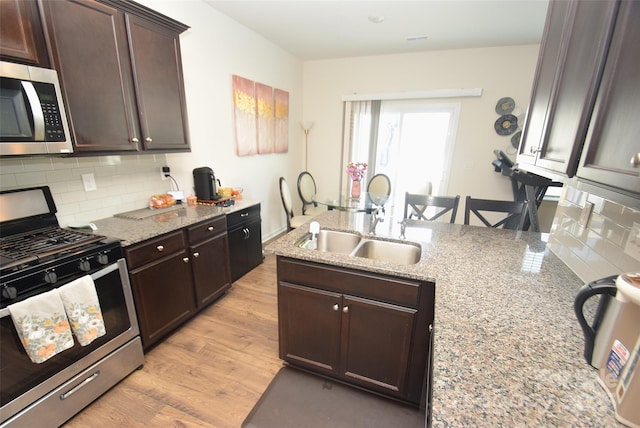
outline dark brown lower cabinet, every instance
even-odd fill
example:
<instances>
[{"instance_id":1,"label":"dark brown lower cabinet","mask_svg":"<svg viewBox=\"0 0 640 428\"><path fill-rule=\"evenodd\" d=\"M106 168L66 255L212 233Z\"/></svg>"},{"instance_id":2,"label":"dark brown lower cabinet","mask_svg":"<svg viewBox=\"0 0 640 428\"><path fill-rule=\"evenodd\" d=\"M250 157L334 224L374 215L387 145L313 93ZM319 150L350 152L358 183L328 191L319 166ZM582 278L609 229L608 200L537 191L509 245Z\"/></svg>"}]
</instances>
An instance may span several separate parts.
<instances>
[{"instance_id":1,"label":"dark brown lower cabinet","mask_svg":"<svg viewBox=\"0 0 640 428\"><path fill-rule=\"evenodd\" d=\"M428 381L430 344L433 322L435 284L386 276L282 257L278 257L278 300L280 357L288 363L421 406L428 400L426 388Z\"/></svg>"},{"instance_id":2,"label":"dark brown lower cabinet","mask_svg":"<svg viewBox=\"0 0 640 428\"><path fill-rule=\"evenodd\" d=\"M188 254L185 249L184 240L182 230L146 242L131 249L125 249L136 309L141 332L141 337L145 350L187 320L196 310L193 284ZM142 258L144 254L145 262L141 264L137 263L138 259Z\"/></svg>"},{"instance_id":3,"label":"dark brown lower cabinet","mask_svg":"<svg viewBox=\"0 0 640 428\"><path fill-rule=\"evenodd\" d=\"M128 266L143 345L145 349L149 348L223 294L231 287L228 244L225 216L220 216L125 248L125 255Z\"/></svg>"}]
</instances>

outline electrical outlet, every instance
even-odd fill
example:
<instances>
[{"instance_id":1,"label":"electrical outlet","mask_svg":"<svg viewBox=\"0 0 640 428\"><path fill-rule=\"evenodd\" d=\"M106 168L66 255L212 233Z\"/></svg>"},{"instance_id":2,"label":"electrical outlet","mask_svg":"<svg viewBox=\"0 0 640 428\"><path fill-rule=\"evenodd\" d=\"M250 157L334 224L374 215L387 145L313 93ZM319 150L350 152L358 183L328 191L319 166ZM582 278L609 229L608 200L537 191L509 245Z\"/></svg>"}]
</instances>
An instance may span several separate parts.
<instances>
[{"instance_id":1,"label":"electrical outlet","mask_svg":"<svg viewBox=\"0 0 640 428\"><path fill-rule=\"evenodd\" d=\"M639 261L640 261L640 223L634 222L632 227L624 249L624 252Z\"/></svg>"},{"instance_id":2,"label":"electrical outlet","mask_svg":"<svg viewBox=\"0 0 640 428\"><path fill-rule=\"evenodd\" d=\"M81 176L85 192L86 191L95 191L97 188L94 175L93 173L89 173L87 174L82 174Z\"/></svg>"},{"instance_id":3,"label":"electrical outlet","mask_svg":"<svg viewBox=\"0 0 640 428\"><path fill-rule=\"evenodd\" d=\"M170 168L167 166L163 166L161 169L161 179L163 180L167 180L170 174Z\"/></svg>"},{"instance_id":4,"label":"electrical outlet","mask_svg":"<svg viewBox=\"0 0 640 428\"><path fill-rule=\"evenodd\" d=\"M585 205L581 212L579 220L579 224L584 227L588 227L589 221L593 210L594 204L590 202L585 202Z\"/></svg>"}]
</instances>

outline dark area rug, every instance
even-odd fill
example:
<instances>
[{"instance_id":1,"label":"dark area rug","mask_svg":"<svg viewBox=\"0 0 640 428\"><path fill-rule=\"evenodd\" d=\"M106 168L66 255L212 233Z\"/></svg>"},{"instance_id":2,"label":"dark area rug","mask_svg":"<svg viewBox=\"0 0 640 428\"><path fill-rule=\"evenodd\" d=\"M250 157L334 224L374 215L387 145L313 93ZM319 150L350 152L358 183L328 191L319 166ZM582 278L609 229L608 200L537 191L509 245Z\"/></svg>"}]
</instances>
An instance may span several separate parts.
<instances>
[{"instance_id":1,"label":"dark area rug","mask_svg":"<svg viewBox=\"0 0 640 428\"><path fill-rule=\"evenodd\" d=\"M336 428L343 427L353 428L358 427L369 428L380 427L425 428L425 416L424 411L377 395L289 367L282 367L242 424L242 428L304 428L329 427Z\"/></svg>"}]
</instances>

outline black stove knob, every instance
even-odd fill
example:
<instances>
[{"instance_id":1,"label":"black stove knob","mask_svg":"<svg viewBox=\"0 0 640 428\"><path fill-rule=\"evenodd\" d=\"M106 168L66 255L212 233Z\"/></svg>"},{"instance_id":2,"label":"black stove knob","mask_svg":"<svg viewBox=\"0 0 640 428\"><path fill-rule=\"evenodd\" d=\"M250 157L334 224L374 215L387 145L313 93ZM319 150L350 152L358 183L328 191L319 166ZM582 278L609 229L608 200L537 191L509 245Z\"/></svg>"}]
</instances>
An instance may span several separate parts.
<instances>
[{"instance_id":1,"label":"black stove knob","mask_svg":"<svg viewBox=\"0 0 640 428\"><path fill-rule=\"evenodd\" d=\"M46 271L44 276L44 280L46 283L53 284L57 281L57 274L54 272L56 271Z\"/></svg>"},{"instance_id":2,"label":"black stove knob","mask_svg":"<svg viewBox=\"0 0 640 428\"><path fill-rule=\"evenodd\" d=\"M108 264L109 260L108 255L104 253L100 253L97 257L97 260L100 265L104 265Z\"/></svg>"},{"instance_id":3,"label":"black stove knob","mask_svg":"<svg viewBox=\"0 0 640 428\"><path fill-rule=\"evenodd\" d=\"M15 287L11 286L7 286L5 285L2 289L2 297L9 299L15 299L17 296L17 290Z\"/></svg>"},{"instance_id":4,"label":"black stove knob","mask_svg":"<svg viewBox=\"0 0 640 428\"><path fill-rule=\"evenodd\" d=\"M84 259L79 262L79 269L84 272L87 272L91 270L91 266L89 261L85 259Z\"/></svg>"}]
</instances>

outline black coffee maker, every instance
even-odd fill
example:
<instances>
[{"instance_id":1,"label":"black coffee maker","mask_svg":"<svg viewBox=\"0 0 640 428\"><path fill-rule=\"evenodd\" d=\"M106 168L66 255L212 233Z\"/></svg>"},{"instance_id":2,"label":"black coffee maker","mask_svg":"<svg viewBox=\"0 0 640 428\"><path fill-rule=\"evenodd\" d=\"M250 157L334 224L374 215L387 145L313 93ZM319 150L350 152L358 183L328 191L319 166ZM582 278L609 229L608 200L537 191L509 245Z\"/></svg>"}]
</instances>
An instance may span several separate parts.
<instances>
[{"instance_id":1,"label":"black coffee maker","mask_svg":"<svg viewBox=\"0 0 640 428\"><path fill-rule=\"evenodd\" d=\"M193 170L194 186L195 193L198 200L218 200L220 197L217 192L217 188L216 184L221 184L215 178L213 170L208 167L200 167Z\"/></svg>"}]
</instances>

